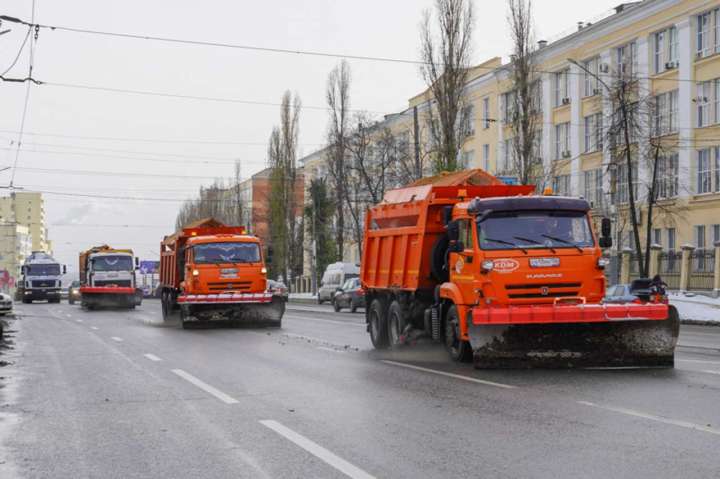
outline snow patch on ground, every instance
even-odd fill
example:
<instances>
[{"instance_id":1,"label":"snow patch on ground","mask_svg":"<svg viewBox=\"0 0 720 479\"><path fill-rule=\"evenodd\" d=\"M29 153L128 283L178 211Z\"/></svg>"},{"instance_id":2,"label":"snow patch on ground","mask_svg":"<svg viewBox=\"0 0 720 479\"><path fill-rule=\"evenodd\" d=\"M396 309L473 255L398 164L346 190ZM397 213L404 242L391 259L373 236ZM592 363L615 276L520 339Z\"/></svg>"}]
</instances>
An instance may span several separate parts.
<instances>
[{"instance_id":1,"label":"snow patch on ground","mask_svg":"<svg viewBox=\"0 0 720 479\"><path fill-rule=\"evenodd\" d=\"M290 294L289 295L289 299L317 299L317 295L316 295L312 293L292 293Z\"/></svg>"},{"instance_id":2,"label":"snow patch on ground","mask_svg":"<svg viewBox=\"0 0 720 479\"><path fill-rule=\"evenodd\" d=\"M720 298L712 298L705 296L698 295L692 296L687 296L683 294L672 293L669 295L670 303L676 306L680 315L681 320L700 321L714 322L720 324Z\"/></svg>"}]
</instances>

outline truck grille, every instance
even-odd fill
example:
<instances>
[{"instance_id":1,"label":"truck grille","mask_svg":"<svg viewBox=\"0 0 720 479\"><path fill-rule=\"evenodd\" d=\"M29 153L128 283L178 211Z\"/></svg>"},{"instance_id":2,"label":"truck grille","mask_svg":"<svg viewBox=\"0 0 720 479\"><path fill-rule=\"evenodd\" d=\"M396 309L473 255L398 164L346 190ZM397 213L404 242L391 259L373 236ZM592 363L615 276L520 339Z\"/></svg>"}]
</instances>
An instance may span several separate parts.
<instances>
[{"instance_id":1,"label":"truck grille","mask_svg":"<svg viewBox=\"0 0 720 479\"><path fill-rule=\"evenodd\" d=\"M32 287L36 288L40 288L55 287L56 285L56 280L35 280L31 282Z\"/></svg>"},{"instance_id":2,"label":"truck grille","mask_svg":"<svg viewBox=\"0 0 720 479\"><path fill-rule=\"evenodd\" d=\"M546 284L517 284L505 285L508 292L508 297L512 299L556 298L561 297L569 297L578 296L581 285L581 283L550 283Z\"/></svg>"},{"instance_id":3,"label":"truck grille","mask_svg":"<svg viewBox=\"0 0 720 479\"><path fill-rule=\"evenodd\" d=\"M224 281L222 282L209 282L208 287L209 291L214 292L237 291L247 291L251 289L252 281Z\"/></svg>"},{"instance_id":4,"label":"truck grille","mask_svg":"<svg viewBox=\"0 0 720 479\"><path fill-rule=\"evenodd\" d=\"M101 287L108 286L127 287L131 287L131 280L94 280L94 286Z\"/></svg>"}]
</instances>

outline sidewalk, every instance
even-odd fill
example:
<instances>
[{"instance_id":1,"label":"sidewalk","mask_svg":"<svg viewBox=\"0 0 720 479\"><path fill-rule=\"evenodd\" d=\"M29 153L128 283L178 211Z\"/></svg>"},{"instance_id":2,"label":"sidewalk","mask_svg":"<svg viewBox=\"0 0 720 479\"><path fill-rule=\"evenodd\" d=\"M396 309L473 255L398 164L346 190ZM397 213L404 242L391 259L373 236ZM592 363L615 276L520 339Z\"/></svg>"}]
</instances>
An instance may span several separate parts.
<instances>
[{"instance_id":1,"label":"sidewalk","mask_svg":"<svg viewBox=\"0 0 720 479\"><path fill-rule=\"evenodd\" d=\"M691 296L675 293L670 293L669 297L670 303L676 306L679 312L682 323L695 324L703 324L720 326L720 298L712 298L699 295Z\"/></svg>"}]
</instances>

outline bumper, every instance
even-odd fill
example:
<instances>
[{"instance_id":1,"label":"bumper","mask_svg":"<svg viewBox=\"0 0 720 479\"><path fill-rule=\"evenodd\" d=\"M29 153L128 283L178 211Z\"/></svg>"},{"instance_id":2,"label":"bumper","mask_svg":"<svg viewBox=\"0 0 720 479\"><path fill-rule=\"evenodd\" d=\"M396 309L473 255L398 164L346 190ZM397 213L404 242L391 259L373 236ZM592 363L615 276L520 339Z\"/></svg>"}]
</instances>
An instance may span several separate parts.
<instances>
[{"instance_id":1,"label":"bumper","mask_svg":"<svg viewBox=\"0 0 720 479\"><path fill-rule=\"evenodd\" d=\"M84 286L80 288L80 295L91 294L106 294L129 295L135 295L135 289L130 287L94 287Z\"/></svg>"},{"instance_id":2,"label":"bumper","mask_svg":"<svg viewBox=\"0 0 720 479\"><path fill-rule=\"evenodd\" d=\"M472 308L472 325L551 324L588 323L600 323L620 321L661 321L668 318L668 305L652 303L642 304L628 303L630 304L555 304L543 305Z\"/></svg>"},{"instance_id":3,"label":"bumper","mask_svg":"<svg viewBox=\"0 0 720 479\"><path fill-rule=\"evenodd\" d=\"M61 297L61 293L59 289L26 289L23 293L23 297L29 299L33 300L52 299Z\"/></svg>"},{"instance_id":4,"label":"bumper","mask_svg":"<svg viewBox=\"0 0 720 479\"><path fill-rule=\"evenodd\" d=\"M241 294L224 294L190 295L181 295L177 297L177 303L182 304L228 304L241 303L260 304L273 302L273 293L243 293Z\"/></svg>"}]
</instances>

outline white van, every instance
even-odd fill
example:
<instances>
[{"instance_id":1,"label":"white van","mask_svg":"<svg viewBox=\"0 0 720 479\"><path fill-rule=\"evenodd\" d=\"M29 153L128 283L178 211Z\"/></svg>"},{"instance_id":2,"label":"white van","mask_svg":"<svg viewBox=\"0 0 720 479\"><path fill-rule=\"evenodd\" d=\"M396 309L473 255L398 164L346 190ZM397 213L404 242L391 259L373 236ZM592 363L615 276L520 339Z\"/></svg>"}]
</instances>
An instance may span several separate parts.
<instances>
[{"instance_id":1,"label":"white van","mask_svg":"<svg viewBox=\"0 0 720 479\"><path fill-rule=\"evenodd\" d=\"M360 269L359 265L351 263L336 262L327 266L322 278L320 287L318 291L318 303L321 304L326 301L331 301L335 294L336 290L342 286L347 279L359 277Z\"/></svg>"}]
</instances>

